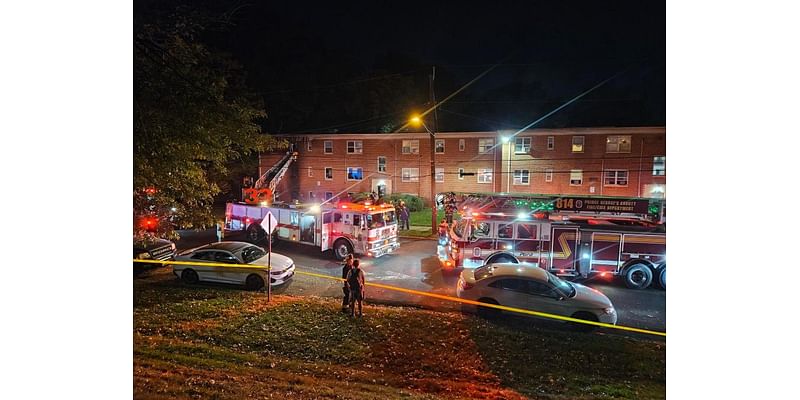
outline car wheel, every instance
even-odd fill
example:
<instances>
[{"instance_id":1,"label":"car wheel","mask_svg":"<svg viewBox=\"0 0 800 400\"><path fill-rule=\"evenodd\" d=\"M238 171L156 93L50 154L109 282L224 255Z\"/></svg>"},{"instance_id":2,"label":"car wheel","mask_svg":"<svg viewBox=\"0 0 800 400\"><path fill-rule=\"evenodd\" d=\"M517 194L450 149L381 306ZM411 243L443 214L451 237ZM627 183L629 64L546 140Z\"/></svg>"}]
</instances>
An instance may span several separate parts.
<instances>
[{"instance_id":1,"label":"car wheel","mask_svg":"<svg viewBox=\"0 0 800 400\"><path fill-rule=\"evenodd\" d=\"M253 224L248 228L247 233L247 239L250 243L257 244L264 240L266 233L263 228L259 225Z\"/></svg>"},{"instance_id":2,"label":"car wheel","mask_svg":"<svg viewBox=\"0 0 800 400\"><path fill-rule=\"evenodd\" d=\"M333 251L334 249L334 254L337 260L344 260L347 255L353 253L353 248L347 240L343 239L338 239L334 244Z\"/></svg>"},{"instance_id":3,"label":"car wheel","mask_svg":"<svg viewBox=\"0 0 800 400\"><path fill-rule=\"evenodd\" d=\"M660 287L665 290L666 290L666 265L663 265L656 270L657 282Z\"/></svg>"},{"instance_id":4,"label":"car wheel","mask_svg":"<svg viewBox=\"0 0 800 400\"><path fill-rule=\"evenodd\" d=\"M478 306L477 311L478 315L483 318L488 319L495 319L499 317L501 313L501 310L492 307ZM482 298L478 300L481 303L499 305L499 304L496 300L489 298Z\"/></svg>"},{"instance_id":5,"label":"car wheel","mask_svg":"<svg viewBox=\"0 0 800 400\"><path fill-rule=\"evenodd\" d=\"M488 264L497 263L514 263L518 264L519 260L508 254L503 253L494 255L487 258L484 265Z\"/></svg>"},{"instance_id":6,"label":"car wheel","mask_svg":"<svg viewBox=\"0 0 800 400\"><path fill-rule=\"evenodd\" d=\"M262 289L265 285L263 278L258 275L254 274L250 274L246 279L246 289L254 291Z\"/></svg>"},{"instance_id":7,"label":"car wheel","mask_svg":"<svg viewBox=\"0 0 800 400\"><path fill-rule=\"evenodd\" d=\"M578 311L570 317L577 319L595 322L599 322L597 317L593 314L589 312L583 311ZM597 327L596 325L584 324L582 323L572 322L570 323L574 330L581 332L590 332L596 329Z\"/></svg>"},{"instance_id":8,"label":"car wheel","mask_svg":"<svg viewBox=\"0 0 800 400\"><path fill-rule=\"evenodd\" d=\"M634 264L626 269L624 276L627 287L634 289L644 289L650 286L653 276L651 269L647 266L643 264Z\"/></svg>"},{"instance_id":9,"label":"car wheel","mask_svg":"<svg viewBox=\"0 0 800 400\"><path fill-rule=\"evenodd\" d=\"M199 277L197 273L193 270L191 269L186 269L182 271L181 276L182 281L189 284L194 284L198 282L199 281Z\"/></svg>"}]
</instances>

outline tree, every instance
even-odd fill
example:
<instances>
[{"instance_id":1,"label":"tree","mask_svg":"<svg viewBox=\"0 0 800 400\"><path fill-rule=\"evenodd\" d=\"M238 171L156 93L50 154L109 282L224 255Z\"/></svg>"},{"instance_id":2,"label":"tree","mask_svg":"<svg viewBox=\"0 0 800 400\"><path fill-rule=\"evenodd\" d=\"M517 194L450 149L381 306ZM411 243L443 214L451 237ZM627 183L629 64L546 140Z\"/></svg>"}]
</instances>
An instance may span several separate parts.
<instances>
[{"instance_id":1,"label":"tree","mask_svg":"<svg viewBox=\"0 0 800 400\"><path fill-rule=\"evenodd\" d=\"M199 39L202 32L214 23L214 19L206 17L188 7L177 7L165 12L135 13L134 22L134 178L133 193L135 230L139 230L155 219L159 236L174 237L173 224L165 223L170 220L188 228L213 225L212 205L214 198L220 191L220 183L229 180L229 165L256 152L282 146L282 142L263 134L258 121L266 117L262 102L245 89L243 71L229 56L209 49Z\"/></svg>"}]
</instances>

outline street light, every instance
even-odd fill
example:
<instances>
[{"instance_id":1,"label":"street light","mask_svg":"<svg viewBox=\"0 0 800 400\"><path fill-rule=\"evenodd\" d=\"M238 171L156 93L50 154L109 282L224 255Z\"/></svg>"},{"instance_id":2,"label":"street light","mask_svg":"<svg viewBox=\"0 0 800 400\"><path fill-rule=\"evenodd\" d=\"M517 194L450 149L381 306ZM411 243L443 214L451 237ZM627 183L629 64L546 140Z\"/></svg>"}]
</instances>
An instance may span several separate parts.
<instances>
[{"instance_id":1,"label":"street light","mask_svg":"<svg viewBox=\"0 0 800 400\"><path fill-rule=\"evenodd\" d=\"M435 133L428 128L421 116L417 115L413 115L409 121L414 126L418 126L422 125L430 135L430 176L431 188L432 210L432 216L431 225L432 233L437 233L437 215L436 192L436 181L435 158Z\"/></svg>"}]
</instances>

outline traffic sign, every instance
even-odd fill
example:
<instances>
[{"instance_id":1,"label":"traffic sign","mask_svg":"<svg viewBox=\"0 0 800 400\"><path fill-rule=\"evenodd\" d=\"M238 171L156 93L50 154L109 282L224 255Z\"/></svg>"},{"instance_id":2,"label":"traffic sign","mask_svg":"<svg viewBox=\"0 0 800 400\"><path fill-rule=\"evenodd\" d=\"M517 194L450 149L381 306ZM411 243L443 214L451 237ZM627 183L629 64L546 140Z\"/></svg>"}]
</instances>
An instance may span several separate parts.
<instances>
[{"instance_id":1,"label":"traffic sign","mask_svg":"<svg viewBox=\"0 0 800 400\"><path fill-rule=\"evenodd\" d=\"M267 233L268 235L272 234L278 223L274 215L270 211L269 210L262 220L261 225Z\"/></svg>"}]
</instances>

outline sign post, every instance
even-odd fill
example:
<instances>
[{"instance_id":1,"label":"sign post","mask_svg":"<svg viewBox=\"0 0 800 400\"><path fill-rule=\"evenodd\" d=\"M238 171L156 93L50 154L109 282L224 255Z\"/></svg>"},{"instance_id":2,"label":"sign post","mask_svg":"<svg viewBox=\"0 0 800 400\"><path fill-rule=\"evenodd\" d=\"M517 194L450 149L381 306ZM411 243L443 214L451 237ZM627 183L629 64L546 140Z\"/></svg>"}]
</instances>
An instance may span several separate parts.
<instances>
[{"instance_id":1,"label":"sign post","mask_svg":"<svg viewBox=\"0 0 800 400\"><path fill-rule=\"evenodd\" d=\"M267 233L266 237L268 244L268 280L267 282L268 302L271 301L271 280L272 282L271 273L271 250L272 234L274 230L277 225L277 222L274 218L273 214L268 210L266 217L262 220L261 225Z\"/></svg>"}]
</instances>

